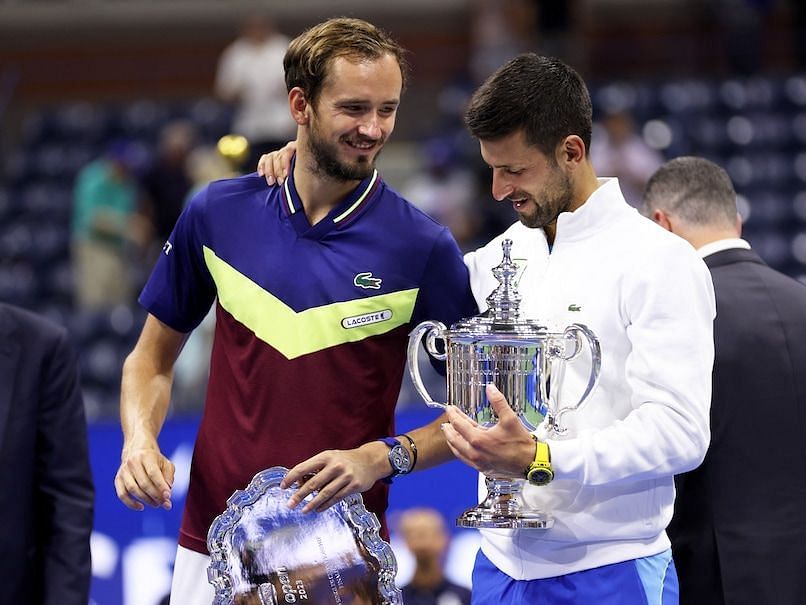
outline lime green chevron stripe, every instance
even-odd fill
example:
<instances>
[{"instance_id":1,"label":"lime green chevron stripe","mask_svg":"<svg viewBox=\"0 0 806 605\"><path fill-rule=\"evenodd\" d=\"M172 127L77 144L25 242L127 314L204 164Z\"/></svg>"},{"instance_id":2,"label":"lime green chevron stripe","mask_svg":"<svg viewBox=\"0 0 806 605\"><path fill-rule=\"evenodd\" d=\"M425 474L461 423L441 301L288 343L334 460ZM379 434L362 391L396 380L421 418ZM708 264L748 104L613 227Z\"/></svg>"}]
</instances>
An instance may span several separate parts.
<instances>
[{"instance_id":1,"label":"lime green chevron stripe","mask_svg":"<svg viewBox=\"0 0 806 605\"><path fill-rule=\"evenodd\" d=\"M286 358L291 359L330 347L386 333L410 321L418 292L416 288L377 296L330 304L297 312L221 259L210 248L204 247L203 251L206 264L216 284L219 302L233 317L253 332L255 336L282 353Z\"/></svg>"}]
</instances>

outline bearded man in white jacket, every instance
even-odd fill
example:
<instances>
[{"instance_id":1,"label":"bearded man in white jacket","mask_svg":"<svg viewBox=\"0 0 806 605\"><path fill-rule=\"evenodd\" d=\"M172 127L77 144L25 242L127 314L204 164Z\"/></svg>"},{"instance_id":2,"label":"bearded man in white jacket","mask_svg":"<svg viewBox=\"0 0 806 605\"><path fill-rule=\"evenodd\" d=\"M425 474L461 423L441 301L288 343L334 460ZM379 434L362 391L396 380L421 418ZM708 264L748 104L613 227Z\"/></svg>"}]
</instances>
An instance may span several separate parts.
<instances>
[{"instance_id":1,"label":"bearded man in white jacket","mask_svg":"<svg viewBox=\"0 0 806 605\"><path fill-rule=\"evenodd\" d=\"M480 143L481 155L492 171L494 199L512 204L520 220L486 246L466 256L473 292L481 311L486 310L486 298L499 284L490 270L501 262L501 240L512 239L511 257L519 266L520 315L560 329L572 323L585 323L600 339L602 359L599 386L583 407L562 417L571 437L557 441L540 429L532 437L494 386L488 386L488 396L500 420L494 427L480 427L452 405L442 417L418 430L419 470L443 461L451 454L490 477L522 477L546 448L555 479L545 486L526 485L521 496L529 506L551 512L555 520L552 529L484 530L473 574L472 604L607 605L678 605L677 578L665 529L673 516L674 475L698 467L708 447L715 304L709 269L688 244L642 216L625 201L616 179L598 179L588 157L592 126L591 99L582 78L572 69L558 60L525 53L501 67L475 93L466 114L466 125ZM291 502L292 507L313 493L306 510L328 507L337 498L362 490L355 473L332 464L333 452L324 452L293 468L287 476L296 480L316 471L316 478L303 484ZM262 158L257 170L273 183L287 175L293 145ZM584 362L567 365L561 392L581 393L588 378Z\"/></svg>"},{"instance_id":2,"label":"bearded man in white jacket","mask_svg":"<svg viewBox=\"0 0 806 605\"><path fill-rule=\"evenodd\" d=\"M501 262L501 239L513 240L511 256L520 266L521 315L561 329L574 322L586 324L600 339L602 358L599 387L583 407L563 417L571 435L559 441L539 428L534 437L547 444L554 480L546 485L526 485L521 496L528 505L551 512L556 520L549 530L484 530L473 576L473 604L529 603L556 604L670 605L678 602L677 578L665 529L672 517L675 475L700 465L708 446L715 305L709 270L690 246L639 215L624 199L616 179L598 179L589 160L592 115L590 96L581 78L573 69L554 59L526 53L501 66L474 95L466 114L466 125L479 141L482 157L491 169L493 198L512 204L520 220L488 245L466 256L474 294L481 310L498 283L490 270ZM488 386L488 396L500 419L496 425L485 429L450 405L444 432L453 454L487 476L523 477L540 450L495 387ZM584 362L567 365L562 392L581 394L588 377Z\"/></svg>"}]
</instances>

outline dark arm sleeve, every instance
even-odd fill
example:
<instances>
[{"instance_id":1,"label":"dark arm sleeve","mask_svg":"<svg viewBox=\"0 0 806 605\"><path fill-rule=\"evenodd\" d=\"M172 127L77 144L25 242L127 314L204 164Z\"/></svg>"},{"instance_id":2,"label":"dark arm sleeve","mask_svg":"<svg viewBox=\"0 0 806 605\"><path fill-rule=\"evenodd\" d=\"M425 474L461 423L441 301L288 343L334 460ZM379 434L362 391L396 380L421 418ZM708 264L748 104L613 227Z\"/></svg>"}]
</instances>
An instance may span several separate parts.
<instances>
[{"instance_id":1,"label":"dark arm sleeve","mask_svg":"<svg viewBox=\"0 0 806 605\"><path fill-rule=\"evenodd\" d=\"M64 332L60 332L54 340L49 355L45 358L41 372L41 395L38 412L36 473L37 477L37 515L40 522L37 537L40 543L43 589L43 605L84 605L88 604L91 575L90 538L93 522L94 492L89 460L86 422L80 388L76 355L67 342Z\"/></svg>"},{"instance_id":2,"label":"dark arm sleeve","mask_svg":"<svg viewBox=\"0 0 806 605\"><path fill-rule=\"evenodd\" d=\"M412 322L417 323L429 319L436 319L449 326L460 319L475 315L478 311L470 286L468 269L464 263L461 252L447 228L444 228L435 242L424 271L417 302L414 310Z\"/></svg>"},{"instance_id":3,"label":"dark arm sleeve","mask_svg":"<svg viewBox=\"0 0 806 605\"><path fill-rule=\"evenodd\" d=\"M437 320L449 327L458 320L476 315L478 311L470 286L468 269L464 263L461 251L446 227L436 241L426 266L412 320L413 326L424 320ZM432 366L441 374L445 375L445 364L430 358Z\"/></svg>"}]
</instances>

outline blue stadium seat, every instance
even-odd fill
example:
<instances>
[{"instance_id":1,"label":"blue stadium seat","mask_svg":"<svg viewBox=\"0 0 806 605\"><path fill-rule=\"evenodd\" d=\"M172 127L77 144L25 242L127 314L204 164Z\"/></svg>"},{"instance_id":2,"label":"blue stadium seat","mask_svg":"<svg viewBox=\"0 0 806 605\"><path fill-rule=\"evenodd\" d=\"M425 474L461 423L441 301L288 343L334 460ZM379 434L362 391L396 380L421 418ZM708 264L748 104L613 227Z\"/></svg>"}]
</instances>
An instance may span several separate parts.
<instances>
[{"instance_id":1,"label":"blue stadium seat","mask_svg":"<svg viewBox=\"0 0 806 605\"><path fill-rule=\"evenodd\" d=\"M783 86L784 92L784 97L788 106L796 110L806 108L806 74L798 74L787 78Z\"/></svg>"},{"instance_id":2,"label":"blue stadium seat","mask_svg":"<svg viewBox=\"0 0 806 605\"><path fill-rule=\"evenodd\" d=\"M791 252L795 262L800 266L801 270L806 267L806 228L793 234L790 242Z\"/></svg>"},{"instance_id":3,"label":"blue stadium seat","mask_svg":"<svg viewBox=\"0 0 806 605\"><path fill-rule=\"evenodd\" d=\"M153 100L136 100L122 107L118 116L120 130L125 136L145 140L155 141L161 127L172 117L167 105Z\"/></svg>"},{"instance_id":4,"label":"blue stadium seat","mask_svg":"<svg viewBox=\"0 0 806 605\"><path fill-rule=\"evenodd\" d=\"M706 114L711 113L717 102L717 92L715 84L709 81L693 79L674 81L661 84L658 88L660 104L668 114Z\"/></svg>"},{"instance_id":5,"label":"blue stadium seat","mask_svg":"<svg viewBox=\"0 0 806 605\"><path fill-rule=\"evenodd\" d=\"M5 176L9 186L20 186L31 182L36 177L35 172L33 158L34 153L27 153L23 148L19 148L6 156L2 172Z\"/></svg>"},{"instance_id":6,"label":"blue stadium seat","mask_svg":"<svg viewBox=\"0 0 806 605\"><path fill-rule=\"evenodd\" d=\"M744 234L759 255L763 259L771 266L780 270L790 264L793 259L790 238L774 231L765 231L761 232Z\"/></svg>"},{"instance_id":7,"label":"blue stadium seat","mask_svg":"<svg viewBox=\"0 0 806 605\"><path fill-rule=\"evenodd\" d=\"M745 228L763 232L782 233L788 230L794 222L793 209L788 197L772 188L760 188L753 190L742 190L741 195L747 200L750 211L750 216L745 222Z\"/></svg>"},{"instance_id":8,"label":"blue stadium seat","mask_svg":"<svg viewBox=\"0 0 806 605\"><path fill-rule=\"evenodd\" d=\"M5 224L12 220L15 213L15 210L12 196L9 190L0 185L0 229Z\"/></svg>"},{"instance_id":9,"label":"blue stadium seat","mask_svg":"<svg viewBox=\"0 0 806 605\"><path fill-rule=\"evenodd\" d=\"M23 260L10 261L0 261L0 300L26 307L32 307L37 301L37 279L33 267ZM0 253L0 260L4 255Z\"/></svg>"},{"instance_id":10,"label":"blue stadium seat","mask_svg":"<svg viewBox=\"0 0 806 605\"><path fill-rule=\"evenodd\" d=\"M707 153L717 153L725 150L730 146L731 142L728 136L726 124L724 118L712 115L698 114L690 117L685 123L687 138L691 141L690 152L698 154Z\"/></svg>"},{"instance_id":11,"label":"blue stadium seat","mask_svg":"<svg viewBox=\"0 0 806 605\"><path fill-rule=\"evenodd\" d=\"M69 222L72 212L72 179L64 181L51 182L37 181L19 190L18 194L22 212L25 217L33 221L59 223L65 231L69 231Z\"/></svg>"},{"instance_id":12,"label":"blue stadium seat","mask_svg":"<svg viewBox=\"0 0 806 605\"><path fill-rule=\"evenodd\" d=\"M185 108L183 117L190 119L199 131L200 138L207 142L215 142L222 136L230 133L233 115L232 108L228 105L211 98L203 98L191 104Z\"/></svg>"},{"instance_id":13,"label":"blue stadium seat","mask_svg":"<svg viewBox=\"0 0 806 605\"><path fill-rule=\"evenodd\" d=\"M52 117L52 122L61 140L74 143L101 143L107 135L110 118L108 110L104 105L87 102L77 102L68 104L55 110Z\"/></svg>"},{"instance_id":14,"label":"blue stadium seat","mask_svg":"<svg viewBox=\"0 0 806 605\"><path fill-rule=\"evenodd\" d=\"M762 76L743 79L726 79L719 85L719 99L722 106L729 112L748 111L756 109L769 110L777 105L781 93L772 79Z\"/></svg>"},{"instance_id":15,"label":"blue stadium seat","mask_svg":"<svg viewBox=\"0 0 806 605\"><path fill-rule=\"evenodd\" d=\"M802 226L806 226L806 188L794 189L790 191L789 197L791 201L793 214L794 219Z\"/></svg>"}]
</instances>

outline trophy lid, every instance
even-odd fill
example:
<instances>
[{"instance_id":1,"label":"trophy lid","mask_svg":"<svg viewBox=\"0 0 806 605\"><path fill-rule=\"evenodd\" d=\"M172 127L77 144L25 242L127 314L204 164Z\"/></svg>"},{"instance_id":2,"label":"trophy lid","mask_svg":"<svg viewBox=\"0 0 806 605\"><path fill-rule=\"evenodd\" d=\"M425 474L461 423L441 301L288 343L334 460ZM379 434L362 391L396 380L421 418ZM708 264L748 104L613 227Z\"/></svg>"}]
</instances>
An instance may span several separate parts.
<instances>
[{"instance_id":1,"label":"trophy lid","mask_svg":"<svg viewBox=\"0 0 806 605\"><path fill-rule=\"evenodd\" d=\"M519 268L511 259L512 239L504 239L502 243L503 258L500 264L491 270L500 284L486 299L489 309L484 313L475 317L464 319L452 325L450 331L452 337L471 337L482 340L487 334L495 340L512 338L519 340L534 338L543 339L547 333L547 328L532 320L520 318L520 307L521 297L513 280Z\"/></svg>"}]
</instances>

